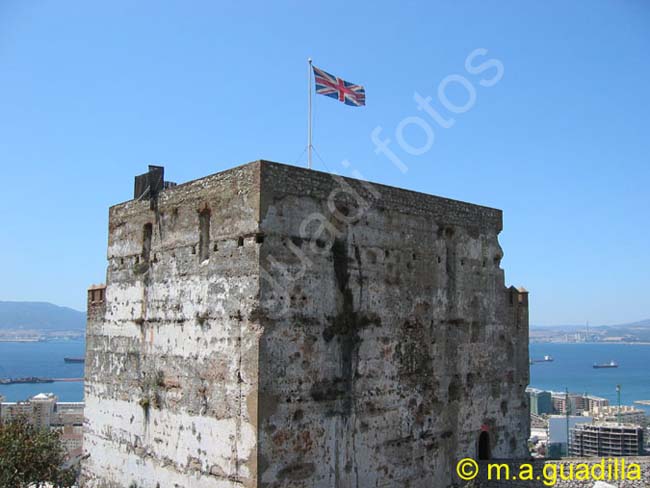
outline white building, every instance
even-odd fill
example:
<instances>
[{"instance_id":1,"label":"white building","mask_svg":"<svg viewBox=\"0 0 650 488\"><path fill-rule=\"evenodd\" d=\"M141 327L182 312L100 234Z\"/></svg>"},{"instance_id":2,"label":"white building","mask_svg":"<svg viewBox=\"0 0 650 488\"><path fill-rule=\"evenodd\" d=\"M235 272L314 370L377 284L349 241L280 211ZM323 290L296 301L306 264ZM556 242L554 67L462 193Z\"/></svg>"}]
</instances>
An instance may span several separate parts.
<instances>
[{"instance_id":1,"label":"white building","mask_svg":"<svg viewBox=\"0 0 650 488\"><path fill-rule=\"evenodd\" d=\"M620 408L620 412L618 406L609 406L595 407L589 411L588 415L594 418L595 422L619 422L619 412L620 414L620 422L634 425L645 426L647 419L644 411L633 406L623 405Z\"/></svg>"},{"instance_id":2,"label":"white building","mask_svg":"<svg viewBox=\"0 0 650 488\"><path fill-rule=\"evenodd\" d=\"M557 392L551 392L551 398L554 411L559 414L566 414L567 404L571 415L580 415L591 410L592 408L605 406L609 405L609 400L592 395L575 393Z\"/></svg>"},{"instance_id":3,"label":"white building","mask_svg":"<svg viewBox=\"0 0 650 488\"><path fill-rule=\"evenodd\" d=\"M84 408L84 402L57 402L57 397L51 393L41 393L23 402L0 402L0 422L6 422L21 416L25 417L36 426L58 430L61 434L61 440L70 457L81 455L83 434Z\"/></svg>"},{"instance_id":4,"label":"white building","mask_svg":"<svg viewBox=\"0 0 650 488\"><path fill-rule=\"evenodd\" d=\"M549 417L548 422L548 452L551 457L555 457L566 454L568 450L568 433L576 424L593 423L593 418L586 416L574 416L554 415Z\"/></svg>"}]
</instances>

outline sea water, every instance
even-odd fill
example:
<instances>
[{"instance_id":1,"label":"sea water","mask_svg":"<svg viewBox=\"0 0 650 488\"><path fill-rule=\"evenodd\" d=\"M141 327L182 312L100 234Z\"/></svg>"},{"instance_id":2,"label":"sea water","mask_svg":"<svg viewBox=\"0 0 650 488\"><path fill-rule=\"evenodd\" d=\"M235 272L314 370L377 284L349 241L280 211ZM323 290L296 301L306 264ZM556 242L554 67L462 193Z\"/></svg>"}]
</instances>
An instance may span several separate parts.
<instances>
[{"instance_id":1,"label":"sea water","mask_svg":"<svg viewBox=\"0 0 650 488\"><path fill-rule=\"evenodd\" d=\"M0 378L36 377L57 378L84 378L84 363L64 363L64 357L83 357L85 353L85 340L69 340L66 341L22 342L0 342ZM53 383L0 385L0 395L5 397L5 401L21 401L39 393L54 393L60 401L83 401L83 382L55 382Z\"/></svg>"},{"instance_id":2,"label":"sea water","mask_svg":"<svg viewBox=\"0 0 650 488\"><path fill-rule=\"evenodd\" d=\"M650 345L644 344L552 343L537 343L529 345L530 359L541 359L546 355L553 356L554 362L535 363L530 366L530 386L545 390L564 391L566 387L572 393L587 393L609 399L611 405L617 405L617 385L621 386L621 405L632 405L635 400L650 400ZM608 363L612 360L619 364L618 368L594 369L593 364ZM636 406L650 413L650 407Z\"/></svg>"}]
</instances>

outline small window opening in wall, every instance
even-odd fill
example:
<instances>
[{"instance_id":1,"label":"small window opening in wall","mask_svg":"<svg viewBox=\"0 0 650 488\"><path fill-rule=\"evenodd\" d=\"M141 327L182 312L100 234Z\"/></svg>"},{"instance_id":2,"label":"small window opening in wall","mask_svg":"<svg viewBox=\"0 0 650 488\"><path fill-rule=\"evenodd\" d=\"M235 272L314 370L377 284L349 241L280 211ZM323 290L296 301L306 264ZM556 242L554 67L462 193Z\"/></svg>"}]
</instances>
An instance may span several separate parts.
<instances>
[{"instance_id":1,"label":"small window opening in wall","mask_svg":"<svg viewBox=\"0 0 650 488\"><path fill-rule=\"evenodd\" d=\"M463 266L464 266L465 262L465 260L463 259L460 260L460 265Z\"/></svg>"},{"instance_id":2,"label":"small window opening in wall","mask_svg":"<svg viewBox=\"0 0 650 488\"><path fill-rule=\"evenodd\" d=\"M218 245L219 244L215 243L213 245L213 252L217 252L218 250Z\"/></svg>"},{"instance_id":3,"label":"small window opening in wall","mask_svg":"<svg viewBox=\"0 0 650 488\"><path fill-rule=\"evenodd\" d=\"M202 261L209 259L210 233L210 222L211 214L210 210L206 208L199 213L199 260Z\"/></svg>"},{"instance_id":4,"label":"small window opening in wall","mask_svg":"<svg viewBox=\"0 0 650 488\"><path fill-rule=\"evenodd\" d=\"M479 436L478 445L478 456L479 460L487 460L491 459L489 433L486 431L482 431Z\"/></svg>"},{"instance_id":5,"label":"small window opening in wall","mask_svg":"<svg viewBox=\"0 0 650 488\"><path fill-rule=\"evenodd\" d=\"M257 233L255 237L255 242L259 244L263 243L264 241L264 235L260 233Z\"/></svg>"},{"instance_id":6,"label":"small window opening in wall","mask_svg":"<svg viewBox=\"0 0 650 488\"><path fill-rule=\"evenodd\" d=\"M437 263L440 264L441 262L442 261L440 256L438 256L437 259Z\"/></svg>"},{"instance_id":7,"label":"small window opening in wall","mask_svg":"<svg viewBox=\"0 0 650 488\"><path fill-rule=\"evenodd\" d=\"M238 247L243 247L244 243L244 239L241 235L238 239Z\"/></svg>"},{"instance_id":8,"label":"small window opening in wall","mask_svg":"<svg viewBox=\"0 0 650 488\"><path fill-rule=\"evenodd\" d=\"M142 258L145 263L149 261L151 251L152 239L152 230L153 228L151 223L144 224L143 231Z\"/></svg>"}]
</instances>

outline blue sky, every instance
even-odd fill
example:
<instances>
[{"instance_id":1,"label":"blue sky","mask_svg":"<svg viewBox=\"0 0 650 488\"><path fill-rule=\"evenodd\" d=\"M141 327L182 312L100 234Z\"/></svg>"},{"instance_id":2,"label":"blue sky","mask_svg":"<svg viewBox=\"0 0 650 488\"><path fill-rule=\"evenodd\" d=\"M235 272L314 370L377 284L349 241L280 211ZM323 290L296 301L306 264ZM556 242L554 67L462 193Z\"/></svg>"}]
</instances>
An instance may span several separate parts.
<instances>
[{"instance_id":1,"label":"blue sky","mask_svg":"<svg viewBox=\"0 0 650 488\"><path fill-rule=\"evenodd\" d=\"M650 318L650 240L649 95L650 2L638 1L454 2L296 2L42 1L3 0L0 4L0 151L2 167L0 265L0 300L45 300L83 310L87 285L105 280L108 206L131 197L133 175L145 172L147 164L165 164L168 179L181 182L260 158L305 165L307 60L310 55L317 66L367 88L367 107L354 109L322 96L314 96L314 145L327 166L316 159L315 168L349 174L352 168L369 180L501 208L504 212L504 230L500 236L507 282L531 289L531 323L540 324L616 323ZM488 52L471 60L475 67L494 58L503 68L503 77L490 87L479 81L496 79L497 67L469 73L464 65L469 54L481 48ZM454 126L445 129L415 105L415 93L432 97L431 105L444 119L455 118ZM376 127L408 171L403 174L370 140ZM470 90L477 95L472 107L459 114L447 109L467 104ZM408 154L398 137L415 148L426 148L422 155ZM451 75L457 75L445 86L446 106L437 87ZM430 134L411 121L426 121Z\"/></svg>"}]
</instances>

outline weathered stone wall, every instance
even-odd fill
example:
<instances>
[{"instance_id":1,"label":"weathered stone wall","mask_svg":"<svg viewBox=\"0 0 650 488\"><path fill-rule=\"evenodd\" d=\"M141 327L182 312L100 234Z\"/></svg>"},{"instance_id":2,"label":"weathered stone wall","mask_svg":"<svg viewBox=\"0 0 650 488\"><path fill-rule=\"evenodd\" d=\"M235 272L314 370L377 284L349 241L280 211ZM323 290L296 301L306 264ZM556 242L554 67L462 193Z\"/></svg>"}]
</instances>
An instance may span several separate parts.
<instances>
[{"instance_id":1,"label":"weathered stone wall","mask_svg":"<svg viewBox=\"0 0 650 488\"><path fill-rule=\"evenodd\" d=\"M264 272L261 291L263 333L260 344L259 470L262 487L415 487L448 486L458 457L476 456L478 436L483 429L489 432L493 456L527 456L528 412L524 391L528 381L528 329L526 296L505 288L503 271L498 267L503 253L496 238L501 229L501 211L402 190L335 178L326 174L277 165L263 165L261 225L265 238L260 257Z\"/></svg>"},{"instance_id":2,"label":"weathered stone wall","mask_svg":"<svg viewBox=\"0 0 650 488\"><path fill-rule=\"evenodd\" d=\"M619 488L650 488L650 457L629 457L624 459L624 466L621 463L622 458L600 458L567 458L560 461L546 460L489 461L495 463L507 465L510 477L506 480L506 472L503 468L499 470L493 467L491 479L488 479L488 462L479 462L479 475L472 481L463 481L455 476L456 486L466 488L546 488L550 486L557 488L592 488L597 481ZM526 463L532 466L532 480L523 480L518 478L522 463ZM586 464L589 470L588 479L584 479L585 471L577 466ZM635 470L630 468L633 463L639 466L640 480L636 474ZM603 470L598 469L594 470L595 464L604 466ZM501 473L501 479L497 479L497 473ZM530 472L526 471L527 478Z\"/></svg>"},{"instance_id":3,"label":"weathered stone wall","mask_svg":"<svg viewBox=\"0 0 650 488\"><path fill-rule=\"evenodd\" d=\"M259 294L258 263L259 244L255 240L259 209L258 165L253 164L192 182L161 193L153 210L149 200L127 202L110 208L106 305L102 315L91 314L88 325L85 394L87 423L83 446L89 455L83 466L84 487L209 487L256 486L256 453L258 360L257 343L260 331L251 316ZM201 257L200 211L210 211L208 259Z\"/></svg>"},{"instance_id":4,"label":"weathered stone wall","mask_svg":"<svg viewBox=\"0 0 650 488\"><path fill-rule=\"evenodd\" d=\"M131 201L111 208L106 301L89 315L86 370L86 425L83 482L86 487L380 487L442 487L450 485L457 458L477 455L478 435L487 432L492 456L514 457L527 455L528 413L524 389L528 382L528 333L527 294L505 288L498 237L502 223L498 210L271 163L257 162L163 191L155 201Z\"/></svg>"}]
</instances>

